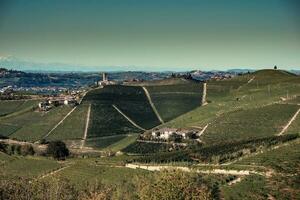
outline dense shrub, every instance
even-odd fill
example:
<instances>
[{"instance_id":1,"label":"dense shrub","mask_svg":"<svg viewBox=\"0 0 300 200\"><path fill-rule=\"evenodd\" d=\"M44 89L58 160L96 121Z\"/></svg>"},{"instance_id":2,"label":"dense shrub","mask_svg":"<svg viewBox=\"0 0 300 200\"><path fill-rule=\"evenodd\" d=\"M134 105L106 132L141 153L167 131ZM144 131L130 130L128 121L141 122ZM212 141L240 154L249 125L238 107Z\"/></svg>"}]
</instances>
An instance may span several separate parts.
<instances>
[{"instance_id":1,"label":"dense shrub","mask_svg":"<svg viewBox=\"0 0 300 200\"><path fill-rule=\"evenodd\" d=\"M196 145L190 147L190 149L185 150L181 150L170 152L160 152L149 155L145 155L135 159L133 161L149 163L150 162L158 162L160 163L165 162L165 163L177 161L177 162L184 161L192 161L194 160L202 162L213 163L223 163L237 158L250 153L254 152L259 149L268 147L285 142L298 138L298 134L288 134L290 135L275 136L249 140L236 141L228 143L222 143L215 145L205 147Z\"/></svg>"},{"instance_id":2,"label":"dense shrub","mask_svg":"<svg viewBox=\"0 0 300 200\"><path fill-rule=\"evenodd\" d=\"M198 199L207 200L212 199L212 191L207 185L200 175L193 173L189 173L178 170L172 171L164 171L157 173L155 173L152 177L148 177L139 181L140 183L138 189L138 193L139 197L143 200L154 199L167 200L174 199L179 200L194 199Z\"/></svg>"},{"instance_id":3,"label":"dense shrub","mask_svg":"<svg viewBox=\"0 0 300 200\"><path fill-rule=\"evenodd\" d=\"M55 159L59 160L63 160L67 157L69 156L69 152L68 148L67 148L65 143L61 141L50 141L47 148L47 155L51 156Z\"/></svg>"},{"instance_id":4,"label":"dense shrub","mask_svg":"<svg viewBox=\"0 0 300 200\"><path fill-rule=\"evenodd\" d=\"M22 145L20 149L20 153L22 156L33 155L34 155L35 152L32 146L30 145Z\"/></svg>"},{"instance_id":5,"label":"dense shrub","mask_svg":"<svg viewBox=\"0 0 300 200\"><path fill-rule=\"evenodd\" d=\"M0 139L8 139L8 137L6 136L4 136L0 134Z\"/></svg>"}]
</instances>

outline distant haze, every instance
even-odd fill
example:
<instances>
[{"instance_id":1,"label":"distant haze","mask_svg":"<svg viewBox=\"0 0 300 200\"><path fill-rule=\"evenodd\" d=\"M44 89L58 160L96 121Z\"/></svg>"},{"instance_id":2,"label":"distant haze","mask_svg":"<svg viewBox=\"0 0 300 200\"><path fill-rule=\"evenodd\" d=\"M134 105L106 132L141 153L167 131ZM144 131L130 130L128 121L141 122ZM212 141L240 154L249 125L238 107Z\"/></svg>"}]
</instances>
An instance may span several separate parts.
<instances>
[{"instance_id":1,"label":"distant haze","mask_svg":"<svg viewBox=\"0 0 300 200\"><path fill-rule=\"evenodd\" d=\"M296 0L172 0L91 0L87 1L79 0L0 0L0 63L14 63L12 67L39 70L80 70L85 71L101 69L110 70L140 70L153 71L174 70L179 71L195 69L210 70L222 70L234 68L249 68L253 69L270 68L276 65L282 69L300 69L300 3ZM12 55L15 61L6 61Z\"/></svg>"}]
</instances>

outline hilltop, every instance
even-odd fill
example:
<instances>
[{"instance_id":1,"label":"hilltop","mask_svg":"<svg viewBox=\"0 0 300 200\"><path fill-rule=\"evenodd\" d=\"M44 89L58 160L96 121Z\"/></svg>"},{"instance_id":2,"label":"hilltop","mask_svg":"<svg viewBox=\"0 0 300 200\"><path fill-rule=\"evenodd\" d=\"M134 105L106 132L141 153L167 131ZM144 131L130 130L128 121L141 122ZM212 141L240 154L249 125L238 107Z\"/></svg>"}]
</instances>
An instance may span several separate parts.
<instances>
[{"instance_id":1,"label":"hilltop","mask_svg":"<svg viewBox=\"0 0 300 200\"><path fill-rule=\"evenodd\" d=\"M213 79L206 81L206 101L203 105L204 83L180 78L171 78L128 85L107 85L103 87L91 88L85 94L80 104L76 107L64 106L57 107L45 113L37 112L36 108L37 102L32 100L24 101L10 101L0 102L0 134L16 140L25 140L32 144L43 139L47 141L62 140L67 144L73 157L64 162L58 162L42 157L18 157L0 152L0 160L8 176L18 172L18 176L31 177L67 177L79 188L84 187L82 182L100 179L110 184L117 184L123 181L130 184L137 191L133 177L149 176L149 180L158 173L152 170L173 169L199 173L213 189L219 191L217 194L228 199L263 199L267 194L278 199L296 199L298 186L297 179L299 157L300 109L300 76L281 70L262 70L221 80ZM20 170L21 163L28 168ZM268 186L275 183L274 189ZM170 133L170 138L164 137Z\"/></svg>"}]
</instances>

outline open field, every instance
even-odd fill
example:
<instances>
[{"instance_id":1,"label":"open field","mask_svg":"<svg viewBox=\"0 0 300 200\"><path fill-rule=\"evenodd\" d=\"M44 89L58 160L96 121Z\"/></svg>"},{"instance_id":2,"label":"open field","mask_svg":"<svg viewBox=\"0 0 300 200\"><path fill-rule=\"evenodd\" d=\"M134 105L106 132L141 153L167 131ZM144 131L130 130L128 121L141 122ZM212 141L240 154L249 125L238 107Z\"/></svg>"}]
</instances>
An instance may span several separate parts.
<instances>
[{"instance_id":1,"label":"open field","mask_svg":"<svg viewBox=\"0 0 300 200\"><path fill-rule=\"evenodd\" d=\"M236 140L264 137L274 135L279 133L289 120L299 108L300 106L294 105L273 104L268 106L246 110L236 111L224 114L218 117L212 122L209 125L205 132L201 138L205 143L217 143Z\"/></svg>"},{"instance_id":2,"label":"open field","mask_svg":"<svg viewBox=\"0 0 300 200\"><path fill-rule=\"evenodd\" d=\"M266 190L266 181L264 177L256 175L251 175L253 176L244 177L242 181L241 182L231 186L223 186L222 188L222 192L224 196L225 199L234 200L238 200L242 199L245 200L262 199L266 199L267 197Z\"/></svg>"},{"instance_id":3,"label":"open field","mask_svg":"<svg viewBox=\"0 0 300 200\"><path fill-rule=\"evenodd\" d=\"M59 168L61 165L56 161L49 159L41 157L30 157L12 156L8 156L6 153L5 155L9 157L4 159L8 160L1 165L1 172L3 172L5 176L19 177L32 178L40 176L46 173ZM3 157L1 154L0 157L1 162Z\"/></svg>"},{"instance_id":4,"label":"open field","mask_svg":"<svg viewBox=\"0 0 300 200\"><path fill-rule=\"evenodd\" d=\"M134 126L110 105L108 104L92 104L92 106L90 118L90 122L88 132L88 138L96 137L100 137L114 135L122 134L135 133L140 133L141 131Z\"/></svg>"},{"instance_id":5,"label":"open field","mask_svg":"<svg viewBox=\"0 0 300 200\"><path fill-rule=\"evenodd\" d=\"M84 120L87 115L88 105L86 104L81 104L77 106L77 107L63 122L63 123L58 126L46 139L49 140L62 140L79 139L83 138L85 127L85 123L86 121Z\"/></svg>"},{"instance_id":6,"label":"open field","mask_svg":"<svg viewBox=\"0 0 300 200\"><path fill-rule=\"evenodd\" d=\"M131 144L135 142L138 136L138 134L131 134L133 135L129 135L122 139L117 142L114 143L106 147L105 149L111 151L116 152L120 151Z\"/></svg>"},{"instance_id":7,"label":"open field","mask_svg":"<svg viewBox=\"0 0 300 200\"><path fill-rule=\"evenodd\" d=\"M291 143L285 146L257 155L251 156L247 158L245 158L235 163L235 164L248 165L256 165L263 166L274 169L278 172L288 173L292 173L292 174L300 172L300 144L299 140L296 141Z\"/></svg>"},{"instance_id":8,"label":"open field","mask_svg":"<svg viewBox=\"0 0 300 200\"><path fill-rule=\"evenodd\" d=\"M87 159L87 160L76 161L76 164L69 167L65 170L63 170L55 174L55 176L60 177L68 178L71 182L80 187L84 186L88 182L97 182L95 181L106 183L125 184L129 184L133 181L136 176L140 176L149 173L143 170L135 170L122 167L115 166L104 163L99 162L92 160Z\"/></svg>"},{"instance_id":9,"label":"open field","mask_svg":"<svg viewBox=\"0 0 300 200\"><path fill-rule=\"evenodd\" d=\"M202 83L190 83L188 84L162 85L158 86L148 86L146 87L150 94L150 96L158 112L164 121L168 121L177 117L200 106L201 105L202 91Z\"/></svg>"},{"instance_id":10,"label":"open field","mask_svg":"<svg viewBox=\"0 0 300 200\"><path fill-rule=\"evenodd\" d=\"M215 118L225 113L236 111L243 109L245 110L254 108L258 108L281 101L281 97L291 96L300 94L300 78L293 75L286 75L284 72L271 70L271 73L279 74L278 80L273 81L272 75L264 79L266 72L255 74L255 77L251 83L247 83L253 76L253 74L236 77L232 79L219 81L214 81L208 82L207 87L208 88L207 93L209 102L208 105L199 107L170 121L163 125L167 127L180 127L203 126L215 120ZM264 80L264 84L253 84L257 78L259 80ZM284 76L284 79L279 77Z\"/></svg>"},{"instance_id":11,"label":"open field","mask_svg":"<svg viewBox=\"0 0 300 200\"><path fill-rule=\"evenodd\" d=\"M85 146L90 147L98 148L101 149L105 148L127 137L126 135L117 135L113 136L104 137L96 138L91 138L86 140Z\"/></svg>"},{"instance_id":12,"label":"open field","mask_svg":"<svg viewBox=\"0 0 300 200\"><path fill-rule=\"evenodd\" d=\"M108 106L102 108L106 108L110 106L115 105L124 113L137 124L142 127L146 129L151 128L159 124L159 122L145 94L143 89L141 87L137 87L123 86L118 85L116 86L107 86L101 89L97 89L90 92L86 95L85 100L91 102L93 106L95 105L104 104Z\"/></svg>"},{"instance_id":13,"label":"open field","mask_svg":"<svg viewBox=\"0 0 300 200\"><path fill-rule=\"evenodd\" d=\"M36 141L43 138L67 113L71 110L71 108L67 106L60 106L62 107L57 107L44 114L45 113L39 113L33 112L24 114L13 119L14 121L17 120L16 124L18 124L22 127L18 130L9 136L12 138L16 138L20 140L32 141Z\"/></svg>"}]
</instances>

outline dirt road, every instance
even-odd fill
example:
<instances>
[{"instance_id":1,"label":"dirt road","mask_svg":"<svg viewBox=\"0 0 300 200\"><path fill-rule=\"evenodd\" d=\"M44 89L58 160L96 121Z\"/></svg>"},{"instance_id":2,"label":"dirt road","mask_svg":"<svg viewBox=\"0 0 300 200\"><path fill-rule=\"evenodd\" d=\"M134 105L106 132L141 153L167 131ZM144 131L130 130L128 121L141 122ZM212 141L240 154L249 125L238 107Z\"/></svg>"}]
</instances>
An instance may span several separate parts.
<instances>
[{"instance_id":1,"label":"dirt road","mask_svg":"<svg viewBox=\"0 0 300 200\"><path fill-rule=\"evenodd\" d=\"M138 125L132 120L121 111L117 106L113 105L112 105L121 115L127 119L130 123L136 127L141 130L145 131L147 130L143 128Z\"/></svg>"},{"instance_id":2,"label":"dirt road","mask_svg":"<svg viewBox=\"0 0 300 200\"><path fill-rule=\"evenodd\" d=\"M152 108L152 109L161 123L163 124L164 122L157 110L153 102L152 101L151 97L147 89L145 88L147 87L142 87L150 104Z\"/></svg>"},{"instance_id":3,"label":"dirt road","mask_svg":"<svg viewBox=\"0 0 300 200\"><path fill-rule=\"evenodd\" d=\"M88 110L87 114L86 121L85 129L83 139L82 139L80 148L82 149L84 147L87 136L89 124L90 116L91 108L91 104L89 104Z\"/></svg>"}]
</instances>

